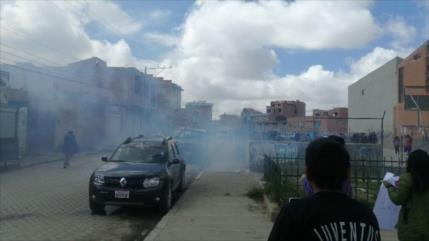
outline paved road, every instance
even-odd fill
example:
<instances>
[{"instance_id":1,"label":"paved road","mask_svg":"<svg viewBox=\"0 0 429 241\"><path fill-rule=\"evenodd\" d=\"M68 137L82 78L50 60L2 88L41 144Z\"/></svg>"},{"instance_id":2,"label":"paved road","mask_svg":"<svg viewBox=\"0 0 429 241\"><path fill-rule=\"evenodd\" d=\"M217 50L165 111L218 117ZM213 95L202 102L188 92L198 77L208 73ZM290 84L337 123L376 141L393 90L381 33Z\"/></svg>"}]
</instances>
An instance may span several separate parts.
<instances>
[{"instance_id":1,"label":"paved road","mask_svg":"<svg viewBox=\"0 0 429 241\"><path fill-rule=\"evenodd\" d=\"M121 208L107 207L107 216L92 216L88 207L88 182L90 174L97 166L101 165L100 155L91 155L73 160L71 168L63 169L60 161L7 172L0 173L0 240L71 240L75 241L82 240L142 240L149 230L153 228L161 217L156 211L148 208Z\"/></svg>"}]
</instances>

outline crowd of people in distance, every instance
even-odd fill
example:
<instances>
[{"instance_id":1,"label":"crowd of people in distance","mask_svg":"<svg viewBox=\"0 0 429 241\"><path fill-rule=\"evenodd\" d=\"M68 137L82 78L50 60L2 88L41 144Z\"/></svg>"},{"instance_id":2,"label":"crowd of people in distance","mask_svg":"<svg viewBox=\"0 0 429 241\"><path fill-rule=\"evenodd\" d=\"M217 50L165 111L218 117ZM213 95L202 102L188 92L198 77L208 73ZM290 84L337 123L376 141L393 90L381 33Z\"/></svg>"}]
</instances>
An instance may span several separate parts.
<instances>
[{"instance_id":1,"label":"crowd of people in distance","mask_svg":"<svg viewBox=\"0 0 429 241\"><path fill-rule=\"evenodd\" d=\"M374 144L378 143L378 138L376 133L375 132L371 132L367 134L365 133L355 133L351 135L350 140L351 143L367 143Z\"/></svg>"},{"instance_id":2,"label":"crowd of people in distance","mask_svg":"<svg viewBox=\"0 0 429 241\"><path fill-rule=\"evenodd\" d=\"M350 157L344 145L344 140L340 137L330 136L313 140L306 149L305 163L306 167L305 174L302 179L308 197L297 199L292 199L282 207L269 236L269 241L282 240L375 240L381 240L379 227L377 219L373 212L368 207L352 198L350 180L351 175L350 166ZM384 184L388 190L389 196L393 203L402 206L396 227L398 231L398 237L400 241L418 241L429 240L429 154L422 150L413 150L408 156L406 173L401 175L398 183L394 186L386 182Z\"/></svg>"}]
</instances>

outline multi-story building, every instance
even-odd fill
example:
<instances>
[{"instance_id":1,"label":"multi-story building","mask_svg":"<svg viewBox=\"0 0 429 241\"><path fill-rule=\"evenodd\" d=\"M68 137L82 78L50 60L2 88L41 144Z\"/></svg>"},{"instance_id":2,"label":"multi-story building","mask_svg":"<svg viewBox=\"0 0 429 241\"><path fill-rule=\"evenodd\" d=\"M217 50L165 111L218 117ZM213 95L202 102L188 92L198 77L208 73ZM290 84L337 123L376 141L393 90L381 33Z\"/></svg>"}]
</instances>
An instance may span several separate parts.
<instances>
[{"instance_id":1,"label":"multi-story building","mask_svg":"<svg viewBox=\"0 0 429 241\"><path fill-rule=\"evenodd\" d=\"M394 125L396 130L396 134L410 134L418 138L423 137L428 139L429 123L429 40L414 51L398 65L397 78L397 90L396 94L397 98L397 103L394 107Z\"/></svg>"},{"instance_id":2,"label":"multi-story building","mask_svg":"<svg viewBox=\"0 0 429 241\"><path fill-rule=\"evenodd\" d=\"M332 109L328 110L313 109L313 116L298 117L294 117L288 118L287 125L287 132L292 133L296 133L316 135L337 135L346 134L348 131L348 109L344 107L336 107Z\"/></svg>"},{"instance_id":3,"label":"multi-story building","mask_svg":"<svg viewBox=\"0 0 429 241\"><path fill-rule=\"evenodd\" d=\"M268 115L269 113L270 119L270 120L275 121L281 121L291 117L304 117L306 108L305 107L305 103L298 100L294 101L282 100L280 101L271 101L270 106L265 107Z\"/></svg>"},{"instance_id":4,"label":"multi-story building","mask_svg":"<svg viewBox=\"0 0 429 241\"><path fill-rule=\"evenodd\" d=\"M225 114L220 115L219 124L223 126L228 127L232 129L239 129L241 125L241 120L239 115L228 114L224 113Z\"/></svg>"},{"instance_id":5,"label":"multi-story building","mask_svg":"<svg viewBox=\"0 0 429 241\"><path fill-rule=\"evenodd\" d=\"M339 135L348 133L348 108L342 107L337 107L330 110L323 112L321 113L325 113L327 112L327 116L317 116L317 110L314 117L315 119L315 123L316 127L319 127L317 131L322 134L328 134L333 135L331 134Z\"/></svg>"},{"instance_id":6,"label":"multi-story building","mask_svg":"<svg viewBox=\"0 0 429 241\"><path fill-rule=\"evenodd\" d=\"M172 129L171 112L177 111L180 107L181 95L181 87L169 81L144 74L136 68L126 67L112 67L99 58L93 57L64 66L48 67L35 66L30 64L2 65L0 69L10 71L10 84L15 88L22 88L28 92L29 110L29 145L35 147L43 142L44 148L38 146L37 149L47 149L60 146L63 135L69 130L75 130L78 141L82 148L93 148L99 146L116 144L126 136L158 131L167 134Z\"/></svg>"},{"instance_id":7,"label":"multi-story building","mask_svg":"<svg viewBox=\"0 0 429 241\"><path fill-rule=\"evenodd\" d=\"M198 127L204 127L210 124L212 121L213 104L206 101L193 101L195 102L190 102L186 103L185 108L186 114L191 122Z\"/></svg>"},{"instance_id":8,"label":"multi-story building","mask_svg":"<svg viewBox=\"0 0 429 241\"><path fill-rule=\"evenodd\" d=\"M395 133L394 120L394 107L398 101L398 91L397 68L403 60L403 59L396 57L371 72L348 87L348 98L349 116L357 119L349 119L349 131L352 133L362 133L375 132L380 133L381 129L381 120L373 118L382 118L384 112L385 112L384 123L384 133L387 137L391 136Z\"/></svg>"}]
</instances>

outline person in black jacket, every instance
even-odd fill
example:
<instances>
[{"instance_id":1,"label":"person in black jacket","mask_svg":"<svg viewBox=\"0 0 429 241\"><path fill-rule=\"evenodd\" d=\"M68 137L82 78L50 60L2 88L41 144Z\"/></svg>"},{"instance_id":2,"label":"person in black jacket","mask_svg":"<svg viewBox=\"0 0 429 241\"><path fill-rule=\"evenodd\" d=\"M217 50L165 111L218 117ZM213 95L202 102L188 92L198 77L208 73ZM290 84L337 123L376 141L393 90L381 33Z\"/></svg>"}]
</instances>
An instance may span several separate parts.
<instances>
[{"instance_id":1,"label":"person in black jacket","mask_svg":"<svg viewBox=\"0 0 429 241\"><path fill-rule=\"evenodd\" d=\"M63 152L65 156L64 162L64 166L62 167L66 168L70 166L70 161L74 154L76 154L78 151L78 145L73 131L68 131L68 133L64 136L63 151Z\"/></svg>"},{"instance_id":2,"label":"person in black jacket","mask_svg":"<svg viewBox=\"0 0 429 241\"><path fill-rule=\"evenodd\" d=\"M268 241L287 240L317 241L340 240L357 240L380 241L380 233L378 223L375 216L371 210L364 205L352 199L341 191L343 183L347 180L350 170L350 158L344 146L334 140L327 138L320 138L310 143L306 150L306 175L315 193L310 197L299 199L294 199L287 205L282 208L272 229Z\"/></svg>"}]
</instances>

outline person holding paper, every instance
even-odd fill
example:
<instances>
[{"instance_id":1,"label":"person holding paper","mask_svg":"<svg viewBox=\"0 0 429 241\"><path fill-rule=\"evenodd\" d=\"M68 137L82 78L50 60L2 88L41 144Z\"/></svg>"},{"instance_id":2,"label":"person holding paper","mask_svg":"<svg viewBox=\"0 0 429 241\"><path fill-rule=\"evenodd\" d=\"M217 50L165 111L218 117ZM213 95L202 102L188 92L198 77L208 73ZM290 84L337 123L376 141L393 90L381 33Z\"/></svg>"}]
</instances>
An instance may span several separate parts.
<instances>
[{"instance_id":1,"label":"person holding paper","mask_svg":"<svg viewBox=\"0 0 429 241\"><path fill-rule=\"evenodd\" d=\"M397 205L402 205L401 209L396 227L398 231L398 239L401 241L429 241L429 157L428 153L422 150L416 150L411 152L407 160L407 171L400 176L397 186L392 185L392 183L387 180L382 181L387 189L391 201Z\"/></svg>"}]
</instances>

